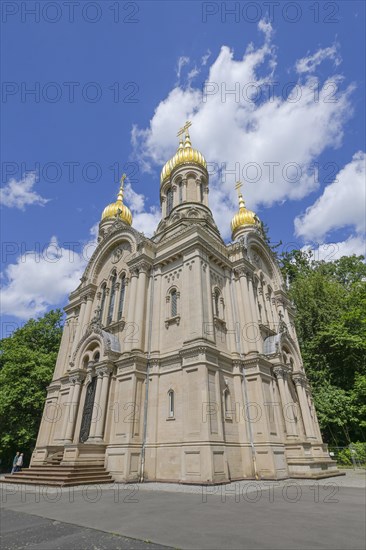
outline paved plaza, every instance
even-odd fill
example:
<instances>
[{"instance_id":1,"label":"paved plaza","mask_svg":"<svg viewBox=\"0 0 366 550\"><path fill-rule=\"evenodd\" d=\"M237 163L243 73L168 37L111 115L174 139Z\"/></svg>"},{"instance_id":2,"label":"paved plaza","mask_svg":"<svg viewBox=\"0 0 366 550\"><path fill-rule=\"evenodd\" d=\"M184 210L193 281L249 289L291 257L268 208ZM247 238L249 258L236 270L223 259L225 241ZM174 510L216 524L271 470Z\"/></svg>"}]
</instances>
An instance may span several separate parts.
<instances>
[{"instance_id":1,"label":"paved plaza","mask_svg":"<svg viewBox=\"0 0 366 550\"><path fill-rule=\"evenodd\" d=\"M64 489L1 485L2 515L1 530L3 537L2 548L7 550L34 549L119 549L170 548L213 549L219 548L240 549L365 549L365 470L347 471L347 475L318 481L300 480L286 480L279 482L239 482L221 486L208 487L162 484L89 486Z\"/></svg>"}]
</instances>

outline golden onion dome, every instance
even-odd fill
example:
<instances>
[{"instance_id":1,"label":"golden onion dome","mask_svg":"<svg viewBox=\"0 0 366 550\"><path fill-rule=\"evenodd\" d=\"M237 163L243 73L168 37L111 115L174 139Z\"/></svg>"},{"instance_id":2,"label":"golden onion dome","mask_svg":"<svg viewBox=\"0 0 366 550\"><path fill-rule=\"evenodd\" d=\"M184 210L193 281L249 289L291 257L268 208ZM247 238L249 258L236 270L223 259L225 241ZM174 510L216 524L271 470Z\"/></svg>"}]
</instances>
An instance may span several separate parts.
<instances>
[{"instance_id":1,"label":"golden onion dome","mask_svg":"<svg viewBox=\"0 0 366 550\"><path fill-rule=\"evenodd\" d=\"M161 176L160 180L161 184L169 177L175 168L186 163L191 164L191 163L196 164L203 167L203 168L207 169L207 164L205 159L203 155L197 150L192 148L190 137L188 131L187 124L183 129L185 132L185 142L181 139L176 153L170 160L166 162L161 172Z\"/></svg>"},{"instance_id":2,"label":"golden onion dome","mask_svg":"<svg viewBox=\"0 0 366 550\"><path fill-rule=\"evenodd\" d=\"M239 198L239 210L232 219L231 224L232 236L240 228L246 226L258 226L260 223L258 216L252 211L246 208L244 199L240 192L238 196ZM240 188L241 184L238 184L236 188Z\"/></svg>"},{"instance_id":3,"label":"golden onion dome","mask_svg":"<svg viewBox=\"0 0 366 550\"><path fill-rule=\"evenodd\" d=\"M101 218L102 221L106 219L113 218L118 218L123 221L128 225L132 225L132 214L130 210L127 206L123 204L123 190L124 182L126 175L124 174L121 179L121 183L119 191L117 197L117 201L106 206L103 211Z\"/></svg>"}]
</instances>

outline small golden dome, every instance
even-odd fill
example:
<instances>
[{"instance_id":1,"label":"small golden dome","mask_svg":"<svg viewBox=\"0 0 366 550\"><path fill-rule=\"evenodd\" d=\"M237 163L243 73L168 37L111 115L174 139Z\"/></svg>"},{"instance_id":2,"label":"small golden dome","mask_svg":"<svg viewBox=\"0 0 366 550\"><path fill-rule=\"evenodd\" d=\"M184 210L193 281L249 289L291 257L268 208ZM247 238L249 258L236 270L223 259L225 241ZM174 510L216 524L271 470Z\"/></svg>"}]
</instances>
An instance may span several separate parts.
<instances>
[{"instance_id":1,"label":"small golden dome","mask_svg":"<svg viewBox=\"0 0 366 550\"><path fill-rule=\"evenodd\" d=\"M101 218L102 221L109 218L117 218L117 217L129 225L132 225L132 214L128 207L123 204L123 190L124 182L126 175L124 174L121 179L121 183L118 195L117 196L117 201L106 206L103 211Z\"/></svg>"},{"instance_id":2,"label":"small golden dome","mask_svg":"<svg viewBox=\"0 0 366 550\"><path fill-rule=\"evenodd\" d=\"M198 164L207 170L207 164L205 159L201 153L197 150L192 148L192 146L189 135L188 130L190 123L187 122L186 124L180 132L185 131L185 142L181 139L176 153L164 166L161 172L161 176L160 180L161 184L168 178L176 167L187 163L191 163Z\"/></svg>"},{"instance_id":3,"label":"small golden dome","mask_svg":"<svg viewBox=\"0 0 366 550\"><path fill-rule=\"evenodd\" d=\"M233 238L235 231L241 227L249 225L250 226L257 226L261 223L258 217L253 211L246 209L245 202L241 193L239 193L239 210L234 216L231 222L231 227ZM237 184L236 188L240 189L241 184Z\"/></svg>"}]
</instances>

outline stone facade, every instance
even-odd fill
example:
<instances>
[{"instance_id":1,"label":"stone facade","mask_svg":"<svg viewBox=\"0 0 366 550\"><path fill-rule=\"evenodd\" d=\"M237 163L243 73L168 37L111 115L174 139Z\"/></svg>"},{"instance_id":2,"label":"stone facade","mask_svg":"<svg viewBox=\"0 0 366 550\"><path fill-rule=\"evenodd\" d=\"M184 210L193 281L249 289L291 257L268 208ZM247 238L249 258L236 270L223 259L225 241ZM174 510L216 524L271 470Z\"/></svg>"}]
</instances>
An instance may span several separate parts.
<instances>
[{"instance_id":1,"label":"stone facade","mask_svg":"<svg viewBox=\"0 0 366 550\"><path fill-rule=\"evenodd\" d=\"M65 310L67 317L53 379L50 384L36 446L32 458L32 466L44 464L51 455L63 451L63 464L103 464L116 481L155 480L194 483L215 483L248 478L272 479L334 475L337 471L322 440L308 382L303 367L294 325L294 309L288 298L280 271L257 225L242 226L232 243L224 244L208 205L208 173L202 163L184 162L175 167L161 185L162 218L153 237L147 238L117 216L103 219L100 224L98 244L78 287L72 294Z\"/></svg>"}]
</instances>

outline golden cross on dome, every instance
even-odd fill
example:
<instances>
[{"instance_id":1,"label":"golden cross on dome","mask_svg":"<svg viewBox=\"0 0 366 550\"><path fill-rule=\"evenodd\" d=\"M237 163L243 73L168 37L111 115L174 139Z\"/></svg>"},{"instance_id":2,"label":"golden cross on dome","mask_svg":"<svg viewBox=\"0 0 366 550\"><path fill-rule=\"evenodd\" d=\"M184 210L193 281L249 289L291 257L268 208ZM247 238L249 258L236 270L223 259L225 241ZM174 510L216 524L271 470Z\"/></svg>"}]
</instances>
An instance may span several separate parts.
<instances>
[{"instance_id":1,"label":"golden cross on dome","mask_svg":"<svg viewBox=\"0 0 366 550\"><path fill-rule=\"evenodd\" d=\"M241 189L243 185L242 182L238 181L235 186L235 188L237 191L238 192L238 196L242 195L241 194Z\"/></svg>"},{"instance_id":2,"label":"golden cross on dome","mask_svg":"<svg viewBox=\"0 0 366 550\"><path fill-rule=\"evenodd\" d=\"M118 193L117 200L123 201L124 182L127 177L128 176L124 173L121 178L120 181L120 188Z\"/></svg>"},{"instance_id":3,"label":"golden cross on dome","mask_svg":"<svg viewBox=\"0 0 366 550\"><path fill-rule=\"evenodd\" d=\"M122 189L124 186L124 182L127 177L128 176L124 173L121 178L120 181Z\"/></svg>"},{"instance_id":4,"label":"golden cross on dome","mask_svg":"<svg viewBox=\"0 0 366 550\"><path fill-rule=\"evenodd\" d=\"M192 124L192 122L190 121L186 121L185 125L178 131L177 136L178 137L182 135L184 132L187 135L189 135L188 129Z\"/></svg>"}]
</instances>

